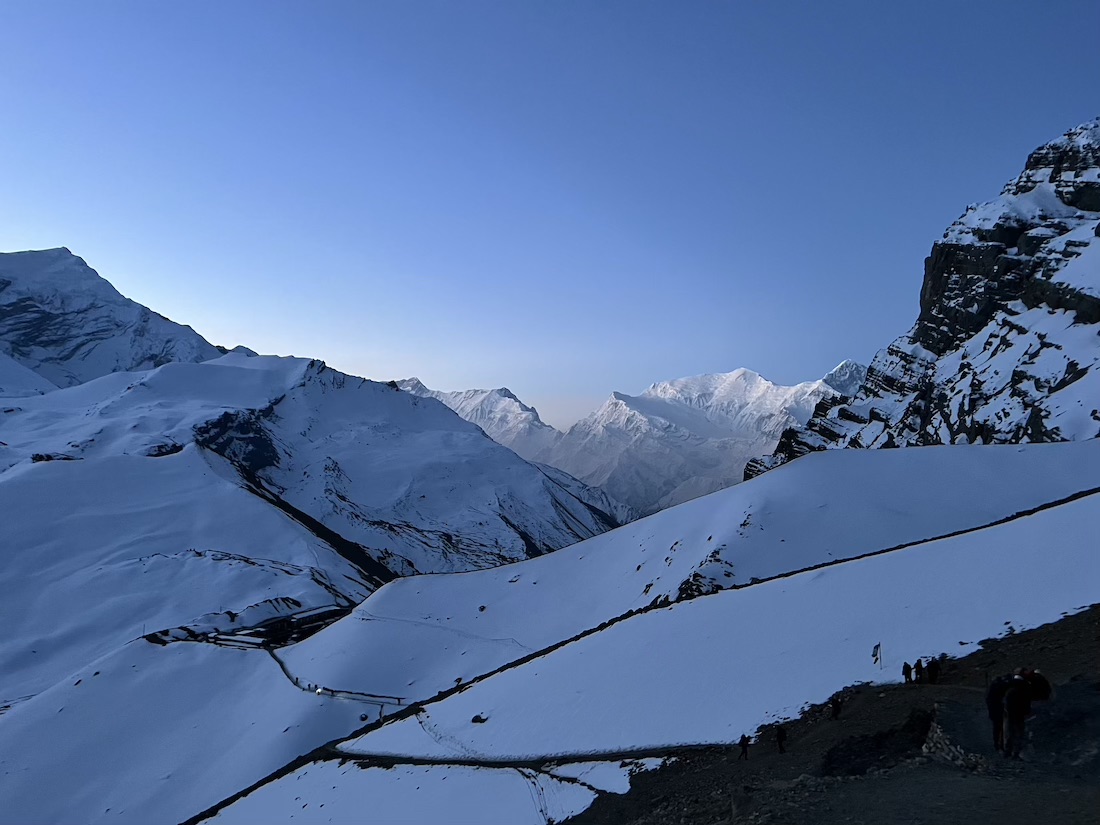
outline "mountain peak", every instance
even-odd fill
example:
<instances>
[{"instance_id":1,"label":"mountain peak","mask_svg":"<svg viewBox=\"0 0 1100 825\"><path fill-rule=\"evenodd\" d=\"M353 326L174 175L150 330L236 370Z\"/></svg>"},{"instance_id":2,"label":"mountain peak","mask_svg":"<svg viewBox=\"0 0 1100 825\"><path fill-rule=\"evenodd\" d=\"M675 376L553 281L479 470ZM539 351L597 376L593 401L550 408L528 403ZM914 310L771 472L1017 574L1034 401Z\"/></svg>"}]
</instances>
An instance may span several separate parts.
<instances>
[{"instance_id":1,"label":"mountain peak","mask_svg":"<svg viewBox=\"0 0 1100 825\"><path fill-rule=\"evenodd\" d=\"M508 447L527 460L542 461L544 453L562 434L541 420L536 409L525 404L508 388L483 389L449 392L431 390L415 377L396 382L401 389L422 397L434 398L452 409L463 418L477 425L494 440Z\"/></svg>"},{"instance_id":2,"label":"mountain peak","mask_svg":"<svg viewBox=\"0 0 1100 825\"><path fill-rule=\"evenodd\" d=\"M821 380L845 396L853 396L857 392L867 376L867 367L847 358L831 370Z\"/></svg>"},{"instance_id":3,"label":"mountain peak","mask_svg":"<svg viewBox=\"0 0 1100 825\"><path fill-rule=\"evenodd\" d=\"M0 253L0 351L59 387L75 385L114 372L146 369L174 361L198 362L221 356L221 351L188 327L173 322L122 295L83 260L63 247L48 250Z\"/></svg>"}]
</instances>

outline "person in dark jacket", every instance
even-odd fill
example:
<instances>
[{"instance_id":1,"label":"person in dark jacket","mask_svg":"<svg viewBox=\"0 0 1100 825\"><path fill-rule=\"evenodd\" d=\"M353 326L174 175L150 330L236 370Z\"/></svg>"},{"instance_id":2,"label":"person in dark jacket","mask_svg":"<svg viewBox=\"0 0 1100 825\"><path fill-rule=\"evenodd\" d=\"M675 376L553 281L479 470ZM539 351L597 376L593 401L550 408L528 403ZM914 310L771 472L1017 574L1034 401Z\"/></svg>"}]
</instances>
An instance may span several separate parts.
<instances>
[{"instance_id":1,"label":"person in dark jacket","mask_svg":"<svg viewBox=\"0 0 1100 825\"><path fill-rule=\"evenodd\" d=\"M916 683L923 683L924 667L921 659L918 657L913 669L913 675Z\"/></svg>"},{"instance_id":2,"label":"person in dark jacket","mask_svg":"<svg viewBox=\"0 0 1100 825\"><path fill-rule=\"evenodd\" d=\"M1025 727L1027 719L1031 712L1031 687L1025 677L1019 673L1014 675L1004 694L1005 747L1005 755L1013 759L1019 759L1024 745L1026 733Z\"/></svg>"},{"instance_id":3,"label":"person in dark jacket","mask_svg":"<svg viewBox=\"0 0 1100 825\"><path fill-rule=\"evenodd\" d=\"M997 677L990 684L986 698L988 713L992 727L994 747L997 752L1004 752L1004 695L1013 682L1012 674Z\"/></svg>"},{"instance_id":4,"label":"person in dark jacket","mask_svg":"<svg viewBox=\"0 0 1100 825\"><path fill-rule=\"evenodd\" d=\"M1037 670L1025 670L1023 674L1031 688L1031 697L1033 701L1047 701L1051 699L1053 694L1053 689L1049 681Z\"/></svg>"},{"instance_id":5,"label":"person in dark jacket","mask_svg":"<svg viewBox=\"0 0 1100 825\"><path fill-rule=\"evenodd\" d=\"M832 697L829 704L830 706L831 714L830 718L834 720L839 719L843 706L844 701L842 697L838 695Z\"/></svg>"},{"instance_id":6,"label":"person in dark jacket","mask_svg":"<svg viewBox=\"0 0 1100 825\"><path fill-rule=\"evenodd\" d=\"M738 759L739 762L742 758L747 761L749 758L749 751L748 751L751 741L747 734L743 734L738 743L741 749Z\"/></svg>"},{"instance_id":7,"label":"person in dark jacket","mask_svg":"<svg viewBox=\"0 0 1100 825\"><path fill-rule=\"evenodd\" d=\"M785 753L785 744L787 737L787 732L783 726L779 726L776 731L776 742L778 747L778 751L781 755Z\"/></svg>"},{"instance_id":8,"label":"person in dark jacket","mask_svg":"<svg viewBox=\"0 0 1100 825\"><path fill-rule=\"evenodd\" d=\"M941 666L938 659L932 658L929 662L926 669L927 679L930 684L936 684L938 680Z\"/></svg>"},{"instance_id":9,"label":"person in dark jacket","mask_svg":"<svg viewBox=\"0 0 1100 825\"><path fill-rule=\"evenodd\" d=\"M903 663L902 672L903 678L905 683L912 683L912 667L907 661Z\"/></svg>"}]
</instances>

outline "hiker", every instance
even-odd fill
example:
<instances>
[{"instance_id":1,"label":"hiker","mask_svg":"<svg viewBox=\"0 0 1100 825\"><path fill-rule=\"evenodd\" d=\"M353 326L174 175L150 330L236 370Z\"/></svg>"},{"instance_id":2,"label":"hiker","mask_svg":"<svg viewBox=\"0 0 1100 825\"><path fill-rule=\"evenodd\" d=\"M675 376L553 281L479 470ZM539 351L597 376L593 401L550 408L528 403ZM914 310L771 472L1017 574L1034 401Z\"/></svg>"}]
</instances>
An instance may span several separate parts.
<instances>
[{"instance_id":1,"label":"hiker","mask_svg":"<svg viewBox=\"0 0 1100 825\"><path fill-rule=\"evenodd\" d=\"M749 751L748 751L751 741L747 734L743 734L738 743L741 749L738 759L739 762L742 758L747 761L749 758Z\"/></svg>"},{"instance_id":2,"label":"hiker","mask_svg":"<svg viewBox=\"0 0 1100 825\"><path fill-rule=\"evenodd\" d=\"M914 681L919 684L923 682L924 668L921 658L918 658L914 666L913 671Z\"/></svg>"},{"instance_id":3,"label":"hiker","mask_svg":"<svg viewBox=\"0 0 1100 825\"><path fill-rule=\"evenodd\" d=\"M1026 720L1031 712L1031 687L1024 675L1023 669L1018 669L1004 693L1004 720L1005 724L1004 751L1009 758L1018 760L1024 745Z\"/></svg>"},{"instance_id":4,"label":"hiker","mask_svg":"<svg viewBox=\"0 0 1100 825\"><path fill-rule=\"evenodd\" d=\"M926 669L929 684L936 684L939 677L941 666L938 659L932 658L929 662Z\"/></svg>"},{"instance_id":5,"label":"hiker","mask_svg":"<svg viewBox=\"0 0 1100 825\"><path fill-rule=\"evenodd\" d=\"M1046 701L1052 699L1053 689L1049 681L1037 670L1025 670L1023 675L1028 682L1031 688L1031 697L1033 701Z\"/></svg>"},{"instance_id":6,"label":"hiker","mask_svg":"<svg viewBox=\"0 0 1100 825\"><path fill-rule=\"evenodd\" d=\"M787 738L787 732L783 726L779 726L776 731L776 742L778 747L778 751L781 755L785 753L785 742Z\"/></svg>"},{"instance_id":7,"label":"hiker","mask_svg":"<svg viewBox=\"0 0 1100 825\"><path fill-rule=\"evenodd\" d=\"M1004 697L1014 678L1010 674L997 677L991 682L987 692L986 700L988 713L992 726L993 739L995 751L1004 752Z\"/></svg>"},{"instance_id":8,"label":"hiker","mask_svg":"<svg viewBox=\"0 0 1100 825\"><path fill-rule=\"evenodd\" d=\"M912 666L907 662L903 662L902 671L903 678L905 683L912 683Z\"/></svg>"},{"instance_id":9,"label":"hiker","mask_svg":"<svg viewBox=\"0 0 1100 825\"><path fill-rule=\"evenodd\" d=\"M843 699L838 695L835 696L830 699L831 719L835 720L839 718L843 705Z\"/></svg>"}]
</instances>

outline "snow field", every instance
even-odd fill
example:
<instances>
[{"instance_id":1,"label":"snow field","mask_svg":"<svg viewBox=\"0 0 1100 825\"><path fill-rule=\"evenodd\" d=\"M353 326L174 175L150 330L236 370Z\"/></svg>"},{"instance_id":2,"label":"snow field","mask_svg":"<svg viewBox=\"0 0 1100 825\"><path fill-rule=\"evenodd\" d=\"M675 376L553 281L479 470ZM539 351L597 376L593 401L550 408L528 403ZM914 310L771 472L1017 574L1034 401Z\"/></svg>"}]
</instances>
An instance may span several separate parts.
<instances>
[{"instance_id":1,"label":"snow field","mask_svg":"<svg viewBox=\"0 0 1100 825\"><path fill-rule=\"evenodd\" d=\"M192 444L179 453L157 459L122 455L67 462L58 461L23 464L0 475L0 553L0 600L5 606L5 631L0 637L0 700L37 693L91 661L144 634L187 624L206 614L243 609L262 600L280 596L298 599L306 607L332 604L335 598L311 579L310 571L318 566L353 599L368 592L358 581L357 571L303 527L222 475L227 470L217 456L206 457ZM215 557L218 551L252 558L252 563ZM263 563L263 559L297 566L299 573Z\"/></svg>"},{"instance_id":2,"label":"snow field","mask_svg":"<svg viewBox=\"0 0 1100 825\"><path fill-rule=\"evenodd\" d=\"M1100 441L1003 447L933 447L902 451L832 451L812 454L736 487L670 509L551 554L514 565L455 575L418 577L394 581L377 590L347 618L282 653L289 665L315 682L348 690L425 698L533 652L572 637L665 596L675 598L681 583L698 569L733 570L733 578L719 580L724 587L986 524L1020 511L1100 485ZM726 564L706 562L717 551Z\"/></svg>"},{"instance_id":3,"label":"snow field","mask_svg":"<svg viewBox=\"0 0 1100 825\"><path fill-rule=\"evenodd\" d=\"M391 768L362 768L352 763L321 762L307 765L280 781L260 788L206 821L220 825L250 825L280 822L311 825L369 822L387 825L428 825L435 822L456 825L545 825L549 821L560 821L586 809L597 795L582 785L559 780L547 774L525 769L490 769L459 766L399 766Z\"/></svg>"},{"instance_id":4,"label":"snow field","mask_svg":"<svg viewBox=\"0 0 1100 825\"><path fill-rule=\"evenodd\" d=\"M795 715L807 703L821 702L841 687L855 682L899 681L901 661L941 654L960 655L973 650L981 639L1042 624L1100 600L1100 558L1095 551L1094 526L1100 516L1099 494L1001 526L704 598L636 616L519 667L494 676L425 709L419 717L401 720L339 746L348 753L416 758L518 760L538 758L579 759L589 755L690 744L728 743L770 721ZM882 643L883 669L871 661L871 649ZM488 719L484 724L470 723L475 714Z\"/></svg>"},{"instance_id":5,"label":"snow field","mask_svg":"<svg viewBox=\"0 0 1100 825\"><path fill-rule=\"evenodd\" d=\"M184 643L160 647L139 640L82 668L67 680L0 717L0 796L4 801L4 820L29 825L52 823L132 823L138 825L181 822L357 724L361 704L317 695L293 687L267 653Z\"/></svg>"}]
</instances>

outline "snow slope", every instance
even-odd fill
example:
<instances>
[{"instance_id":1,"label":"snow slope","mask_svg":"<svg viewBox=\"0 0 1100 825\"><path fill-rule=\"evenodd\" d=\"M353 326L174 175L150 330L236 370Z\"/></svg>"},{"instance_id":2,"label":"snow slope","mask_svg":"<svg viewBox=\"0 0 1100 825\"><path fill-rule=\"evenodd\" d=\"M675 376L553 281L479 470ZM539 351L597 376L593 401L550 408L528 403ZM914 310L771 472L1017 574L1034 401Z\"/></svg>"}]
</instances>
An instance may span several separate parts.
<instances>
[{"instance_id":1,"label":"snow slope","mask_svg":"<svg viewBox=\"0 0 1100 825\"><path fill-rule=\"evenodd\" d=\"M199 644L177 644L161 647L138 640L73 672L65 681L0 716L5 741L0 747L0 795L4 800L4 819L22 825L53 823L175 823L316 746L356 725L361 706L297 689L284 678L275 662L262 651L238 650Z\"/></svg>"},{"instance_id":2,"label":"snow slope","mask_svg":"<svg viewBox=\"0 0 1100 825\"><path fill-rule=\"evenodd\" d=\"M727 743L773 719L797 714L805 703L819 703L844 685L860 681L898 681L903 659L971 652L980 640L1014 628L1035 627L1100 600L1100 562L1090 538L1100 511L1100 493L1005 525L680 604L636 616L523 665L494 676L431 706L419 716L401 720L339 746L344 752L438 759L492 759L569 758L689 744ZM877 642L886 653L881 670L869 654ZM1050 546L1039 566L1033 563L1036 546ZM478 713L489 720L481 725L470 721ZM997 598L978 596L986 590Z\"/></svg>"},{"instance_id":3,"label":"snow slope","mask_svg":"<svg viewBox=\"0 0 1100 825\"><path fill-rule=\"evenodd\" d=\"M550 816L574 812L585 800L544 794L492 793L509 775L513 781L553 783L552 762L610 761L687 744L728 743L766 723L792 714L855 681L898 681L901 660L972 651L981 639L1046 623L1100 600L1100 558L1095 554L1091 531L1100 513L1100 492L982 529L655 609L624 619L426 704L418 712L336 744L338 755L365 757L363 771L344 774L335 762L315 762L278 777L221 811L214 822L284 821L323 822L369 792L372 807L393 813L393 822L546 822ZM881 642L884 658L881 668L872 661L871 648ZM397 767L384 772L370 765L379 756ZM409 804L410 784L421 786L421 802ZM976 456L998 450L954 450ZM401 811L416 811L416 818L402 819ZM887 453L865 453L874 461Z\"/></svg>"},{"instance_id":4,"label":"snow slope","mask_svg":"<svg viewBox=\"0 0 1100 825\"><path fill-rule=\"evenodd\" d=\"M220 356L224 352L206 341L189 327L179 325L120 295L108 282L65 248L0 254L0 354L5 354L57 386L71 386L112 372L148 369L173 361L199 362Z\"/></svg>"},{"instance_id":5,"label":"snow slope","mask_svg":"<svg viewBox=\"0 0 1100 825\"><path fill-rule=\"evenodd\" d=\"M851 451L817 454L761 478L679 506L541 558L513 565L452 576L425 576L392 582L374 593L348 617L281 654L292 668L315 682L345 689L413 698L429 696L530 653L583 633L619 616L654 605L746 584L796 570L977 527L1100 485L1100 442L1025 448L967 448L875 453Z\"/></svg>"},{"instance_id":6,"label":"snow slope","mask_svg":"<svg viewBox=\"0 0 1100 825\"><path fill-rule=\"evenodd\" d=\"M0 351L0 397L14 397L39 394L52 391L58 387L49 381L16 361Z\"/></svg>"},{"instance_id":7,"label":"snow slope","mask_svg":"<svg viewBox=\"0 0 1100 825\"><path fill-rule=\"evenodd\" d=\"M0 570L0 600L5 606L5 632L0 638L0 704L45 690L79 668L144 633L192 623L209 613L244 612L247 607L272 598L293 598L306 608L358 601L373 588L362 573L316 536L275 508L241 488L228 465L191 445L179 453L159 458L116 455L81 460L26 463L0 474L0 541L4 557ZM235 623L222 614L219 624L231 628Z\"/></svg>"},{"instance_id":8,"label":"snow slope","mask_svg":"<svg viewBox=\"0 0 1100 825\"><path fill-rule=\"evenodd\" d=\"M427 703L419 717L443 744L418 732L420 723L399 720L361 736L356 750L469 761L562 754L565 762L609 761L607 753L736 734L859 678L869 678L870 647L881 640L893 675L894 658L954 651L1003 630L1007 620L1026 627L1098 599L1100 578L1089 530L1097 514L1094 496L986 528L990 523L1100 487L1099 443L819 453L751 481L671 509L549 555L495 569L397 580L375 591L354 612L305 640L268 654L259 649L206 652L205 644L129 642L94 665L82 663L65 679L0 716L0 793L26 821L182 822L305 753L416 702ZM561 777L475 772L450 767L353 774L347 785L328 767L303 766L223 813L226 821L288 821L251 806L269 799L294 800L283 781L310 787L331 779L324 796L304 796L294 821L320 821L369 792L375 810L425 813L455 800L448 822L537 821L538 810L574 810L591 798ZM459 803L494 791L503 799L529 799L530 809L482 803L497 819L478 819ZM753 584L761 579L917 541L908 549ZM783 683L782 669L815 669L815 679ZM398 781L435 789L414 804ZM703 598L675 601L731 584L747 586ZM110 700L82 691L103 677ZM196 686L219 685L217 713L210 712L211 696ZM169 771L168 758L145 756L167 748L183 772ZM999 576L1026 564L1028 577ZM56 461L35 464L31 469L80 464ZM470 687L446 697L458 678ZM103 764L111 764L112 782L103 782ZM972 530L937 542L937 535Z\"/></svg>"}]
</instances>

